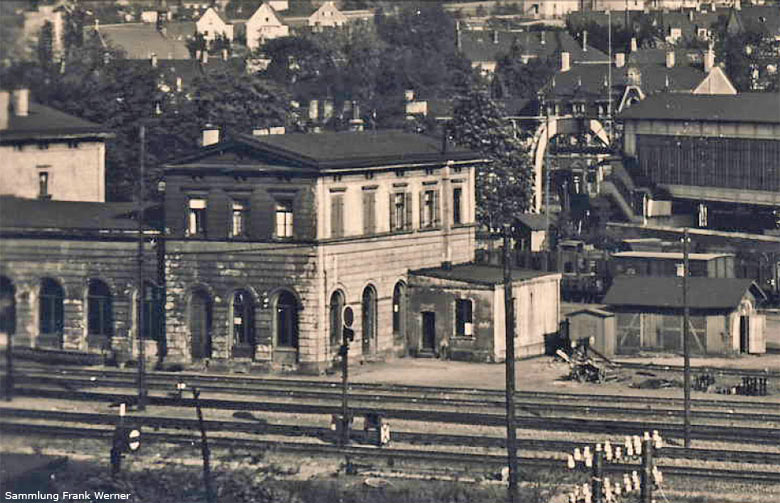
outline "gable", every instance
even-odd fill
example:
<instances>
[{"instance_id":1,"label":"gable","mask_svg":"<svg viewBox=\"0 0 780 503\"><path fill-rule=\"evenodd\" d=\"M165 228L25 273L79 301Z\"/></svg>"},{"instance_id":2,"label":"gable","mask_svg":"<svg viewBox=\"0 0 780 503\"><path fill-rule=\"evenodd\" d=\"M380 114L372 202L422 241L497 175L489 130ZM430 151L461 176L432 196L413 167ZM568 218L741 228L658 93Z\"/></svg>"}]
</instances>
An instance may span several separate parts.
<instances>
[{"instance_id":1,"label":"gable","mask_svg":"<svg viewBox=\"0 0 780 503\"><path fill-rule=\"evenodd\" d=\"M282 24L275 12L269 5L263 3L255 12L246 23L248 25L275 26L281 26Z\"/></svg>"},{"instance_id":2,"label":"gable","mask_svg":"<svg viewBox=\"0 0 780 503\"><path fill-rule=\"evenodd\" d=\"M737 90L720 67L713 67L710 72L694 90L692 94L725 95L737 95Z\"/></svg>"}]
</instances>

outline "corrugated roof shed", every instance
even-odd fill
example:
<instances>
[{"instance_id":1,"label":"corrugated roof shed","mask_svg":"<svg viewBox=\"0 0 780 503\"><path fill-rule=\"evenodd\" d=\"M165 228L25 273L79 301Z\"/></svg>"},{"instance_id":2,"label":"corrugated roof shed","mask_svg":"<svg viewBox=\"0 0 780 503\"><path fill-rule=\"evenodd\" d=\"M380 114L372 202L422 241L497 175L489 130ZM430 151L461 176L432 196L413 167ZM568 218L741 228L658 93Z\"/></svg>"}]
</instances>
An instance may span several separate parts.
<instances>
[{"instance_id":1,"label":"corrugated roof shed","mask_svg":"<svg viewBox=\"0 0 780 503\"><path fill-rule=\"evenodd\" d=\"M28 115L20 117L12 113L9 116L8 128L0 131L0 141L27 139L94 137L96 136L107 137L111 134L106 128L98 124L90 122L57 110L31 101L29 105Z\"/></svg>"},{"instance_id":2,"label":"corrugated roof shed","mask_svg":"<svg viewBox=\"0 0 780 503\"><path fill-rule=\"evenodd\" d=\"M682 286L682 277L627 277L621 276L614 279L613 283L602 302L607 305L659 309L683 309ZM730 310L738 306L748 290L752 289L759 298L764 296L750 279L691 277L688 280L688 301L690 309Z\"/></svg>"},{"instance_id":3,"label":"corrugated roof shed","mask_svg":"<svg viewBox=\"0 0 780 503\"><path fill-rule=\"evenodd\" d=\"M621 119L693 120L719 122L750 122L780 124L780 93L742 93L735 95L702 95L680 94L659 94L651 96L623 111L617 118Z\"/></svg>"}]
</instances>

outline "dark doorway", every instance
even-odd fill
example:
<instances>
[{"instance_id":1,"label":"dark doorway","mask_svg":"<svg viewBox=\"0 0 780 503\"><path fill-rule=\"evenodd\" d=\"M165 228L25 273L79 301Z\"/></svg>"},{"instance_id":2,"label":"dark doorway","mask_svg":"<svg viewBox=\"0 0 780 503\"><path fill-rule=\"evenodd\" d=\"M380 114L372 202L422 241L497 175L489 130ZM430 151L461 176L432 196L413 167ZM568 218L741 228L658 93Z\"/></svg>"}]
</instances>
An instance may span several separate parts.
<instances>
[{"instance_id":1,"label":"dark doorway","mask_svg":"<svg viewBox=\"0 0 780 503\"><path fill-rule=\"evenodd\" d=\"M2 276L0 279L0 333L4 333L10 335L15 333L16 318L15 299L15 287L9 278Z\"/></svg>"},{"instance_id":2,"label":"dark doorway","mask_svg":"<svg viewBox=\"0 0 780 503\"><path fill-rule=\"evenodd\" d=\"M202 291L196 291L193 295L191 303L190 318L190 325L192 341L191 354L194 360L211 357L212 347L211 335L212 327L212 309L211 300L207 294Z\"/></svg>"},{"instance_id":3,"label":"dark doorway","mask_svg":"<svg viewBox=\"0 0 780 503\"><path fill-rule=\"evenodd\" d=\"M747 353L749 350L749 340L750 336L749 329L749 317L745 316L740 316L740 353Z\"/></svg>"},{"instance_id":4,"label":"dark doorway","mask_svg":"<svg viewBox=\"0 0 780 503\"><path fill-rule=\"evenodd\" d=\"M367 286L363 291L361 308L362 312L362 350L364 355L371 354L376 351L377 319L377 297L376 290L371 286Z\"/></svg>"},{"instance_id":5,"label":"dark doorway","mask_svg":"<svg viewBox=\"0 0 780 503\"><path fill-rule=\"evenodd\" d=\"M277 346L298 349L298 303L296 297L290 292L285 291L279 294L277 305Z\"/></svg>"},{"instance_id":6,"label":"dark doorway","mask_svg":"<svg viewBox=\"0 0 780 503\"><path fill-rule=\"evenodd\" d=\"M64 317L64 289L55 281L45 277L41 282L39 304L39 346L50 347L61 349L63 345Z\"/></svg>"},{"instance_id":7,"label":"dark doorway","mask_svg":"<svg viewBox=\"0 0 780 503\"><path fill-rule=\"evenodd\" d=\"M435 312L422 312L422 345L421 350L424 352L433 352L435 348L436 335L435 318Z\"/></svg>"}]
</instances>

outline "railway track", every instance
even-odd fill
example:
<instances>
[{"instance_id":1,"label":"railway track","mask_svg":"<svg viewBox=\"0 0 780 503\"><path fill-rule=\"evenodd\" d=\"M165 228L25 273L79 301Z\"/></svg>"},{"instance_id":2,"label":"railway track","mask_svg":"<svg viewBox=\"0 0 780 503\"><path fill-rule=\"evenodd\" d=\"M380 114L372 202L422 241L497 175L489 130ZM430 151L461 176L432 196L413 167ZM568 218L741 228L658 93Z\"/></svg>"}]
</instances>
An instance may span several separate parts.
<instances>
[{"instance_id":1,"label":"railway track","mask_svg":"<svg viewBox=\"0 0 780 503\"><path fill-rule=\"evenodd\" d=\"M205 424L208 431L215 431L263 435L279 435L289 437L307 437L323 439L331 438L332 433L330 429L324 427L266 423L260 419L239 421L221 420L208 420ZM660 452L663 458L708 461L717 460L731 462L780 465L780 453L738 450L688 449L666 445ZM497 448L506 448L505 437L478 435L465 435L426 433L394 430L392 435L395 441L419 445L440 445ZM0 413L5 419L30 420L42 420L66 423L80 423L94 425L113 425L117 422L114 414L32 410L26 409L0 409ZM199 424L193 419L153 416L131 416L127 421L153 429L171 429L196 430ZM583 441L543 440L522 438L517 441L520 450L571 452L576 447L582 447ZM24 431L27 423L6 422L0 422L0 431Z\"/></svg>"},{"instance_id":2,"label":"railway track","mask_svg":"<svg viewBox=\"0 0 780 503\"><path fill-rule=\"evenodd\" d=\"M370 468L389 466L399 468L411 463L414 468L419 470L421 464L428 464L434 467L469 467L475 472L489 473L504 467L506 462L506 455L462 453L389 448L382 449L361 446L337 447L332 445L298 442L286 442L216 436L211 436L208 441L212 447L229 447L250 450L264 450L341 458L346 457L354 461L371 462ZM772 484L780 484L780 472L745 470L734 470L706 467L685 467L670 465L657 465L668 476L673 476ZM53 425L2 423L0 429L6 433L33 434L63 438L105 438L107 442L113 434L113 428L93 428ZM143 432L144 443L167 443L192 445L198 442L198 436L163 432ZM547 469L563 469L565 462L557 458L521 457L519 459L520 466ZM627 473L638 469L638 465L629 463L611 463L605 466L606 473ZM665 456L666 449L662 449L661 457Z\"/></svg>"},{"instance_id":3,"label":"railway track","mask_svg":"<svg viewBox=\"0 0 780 503\"><path fill-rule=\"evenodd\" d=\"M171 390L179 380L208 392L234 394L256 394L268 396L282 396L312 399L333 399L340 394L340 384L326 381L184 374L164 374L154 373L149 375L147 382L150 388ZM500 390L392 385L380 385L361 383L350 383L350 396L354 399L372 401L424 403L432 405L483 406L504 407L504 392ZM26 372L17 376L15 381L32 383L35 378L53 383L60 382L76 386L135 387L135 374L124 371L114 371L77 369L64 371L59 375L52 373ZM615 395L567 393L533 392L522 391L515 394L519 407L541 407L569 412L578 410L572 404L579 402L589 402L588 406L597 408L599 403L615 403ZM734 409L760 409L780 412L780 403L762 399L732 400L726 399L693 399L692 404L695 409L715 408L733 410L725 413L734 420ZM682 407L683 399L625 395L618 398L621 404L636 403L644 406L661 405ZM660 414L675 415L676 411L659 410ZM721 413L714 413L711 418L727 418ZM766 422L777 418L767 415Z\"/></svg>"},{"instance_id":4,"label":"railway track","mask_svg":"<svg viewBox=\"0 0 780 503\"><path fill-rule=\"evenodd\" d=\"M680 438L683 433L681 424L671 424L667 421L627 421L584 418L550 417L517 417L518 428L554 431L589 432L631 434L640 431L658 429L665 437ZM404 408L392 408L362 405L350 407L351 412L357 416L373 413L380 413L386 417L401 420L488 426L505 426L505 413L470 412ZM255 411L320 415L340 414L341 405L312 404L308 403L234 400L207 398L200 398L202 408L242 411ZM698 424L691 437L703 440L772 444L780 444L780 429L774 428L742 427ZM27 396L54 399L69 399L95 402L134 403L137 398L135 394L105 393L71 390L63 398L63 391L58 389L20 388L16 392ZM148 404L157 406L192 407L195 403L190 399L149 395Z\"/></svg>"}]
</instances>

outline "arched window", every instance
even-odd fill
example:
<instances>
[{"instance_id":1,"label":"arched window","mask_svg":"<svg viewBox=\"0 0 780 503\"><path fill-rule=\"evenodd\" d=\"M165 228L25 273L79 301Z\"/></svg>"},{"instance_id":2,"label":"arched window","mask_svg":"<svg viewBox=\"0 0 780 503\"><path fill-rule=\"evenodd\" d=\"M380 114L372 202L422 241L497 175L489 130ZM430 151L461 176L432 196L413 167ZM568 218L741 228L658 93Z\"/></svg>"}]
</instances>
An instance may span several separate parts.
<instances>
[{"instance_id":1,"label":"arched window","mask_svg":"<svg viewBox=\"0 0 780 503\"><path fill-rule=\"evenodd\" d=\"M393 332L396 337L404 337L406 330L406 286L403 282L399 282L394 286L392 305L393 311L392 315Z\"/></svg>"},{"instance_id":2,"label":"arched window","mask_svg":"<svg viewBox=\"0 0 780 503\"><path fill-rule=\"evenodd\" d=\"M162 289L150 281L144 282L143 295L143 324L142 337L146 339L151 339L159 341L162 337L163 329L163 312Z\"/></svg>"},{"instance_id":3,"label":"arched window","mask_svg":"<svg viewBox=\"0 0 780 503\"><path fill-rule=\"evenodd\" d=\"M344 295L340 290L335 292L331 295L330 304L330 342L331 346L337 346L341 344L342 334L342 327L343 323L342 318L342 313L345 303Z\"/></svg>"},{"instance_id":4,"label":"arched window","mask_svg":"<svg viewBox=\"0 0 780 503\"><path fill-rule=\"evenodd\" d=\"M296 297L290 292L284 291L278 295L276 310L277 346L298 348L298 305Z\"/></svg>"},{"instance_id":5,"label":"arched window","mask_svg":"<svg viewBox=\"0 0 780 503\"><path fill-rule=\"evenodd\" d=\"M198 290L193 293L190 306L191 355L193 359L211 358L212 344L211 336L212 328L212 302L208 293L202 290Z\"/></svg>"},{"instance_id":6,"label":"arched window","mask_svg":"<svg viewBox=\"0 0 780 503\"><path fill-rule=\"evenodd\" d=\"M41 345L62 347L62 337L64 326L64 312L63 308L64 292L61 286L56 281L49 278L44 278L41 282L40 288L39 309L39 330L41 338Z\"/></svg>"},{"instance_id":7,"label":"arched window","mask_svg":"<svg viewBox=\"0 0 780 503\"><path fill-rule=\"evenodd\" d=\"M377 296L375 288L369 285L363 291L361 307L362 315L362 348L364 354L368 354L373 353L376 349L377 321Z\"/></svg>"},{"instance_id":8,"label":"arched window","mask_svg":"<svg viewBox=\"0 0 780 503\"><path fill-rule=\"evenodd\" d=\"M93 279L88 282L87 314L88 335L100 335L110 337L113 335L113 320L112 297L111 293L107 285L100 280Z\"/></svg>"},{"instance_id":9,"label":"arched window","mask_svg":"<svg viewBox=\"0 0 780 503\"><path fill-rule=\"evenodd\" d=\"M11 334L15 333L16 316L15 315L15 288L11 280L5 276L0 276L0 333Z\"/></svg>"},{"instance_id":10,"label":"arched window","mask_svg":"<svg viewBox=\"0 0 780 503\"><path fill-rule=\"evenodd\" d=\"M254 357L255 339L254 304L251 294L245 290L239 290L233 294L232 307L233 343L233 355L241 357Z\"/></svg>"}]
</instances>

